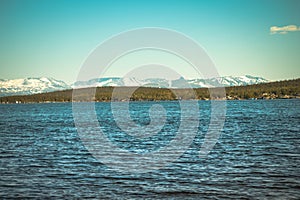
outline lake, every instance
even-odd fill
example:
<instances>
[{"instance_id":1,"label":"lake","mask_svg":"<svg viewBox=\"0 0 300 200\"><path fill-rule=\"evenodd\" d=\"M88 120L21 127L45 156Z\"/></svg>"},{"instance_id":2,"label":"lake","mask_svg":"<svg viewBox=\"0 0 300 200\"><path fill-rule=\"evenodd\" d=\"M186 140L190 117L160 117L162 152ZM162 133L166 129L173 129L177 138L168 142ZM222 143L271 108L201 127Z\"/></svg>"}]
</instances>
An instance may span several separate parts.
<instances>
[{"instance_id":1,"label":"lake","mask_svg":"<svg viewBox=\"0 0 300 200\"><path fill-rule=\"evenodd\" d=\"M0 174L0 198L68 198L131 199L149 198L160 199L166 198L181 199L300 199L300 99L294 99L290 100L259 100L227 101L226 119L222 132L216 144L205 158L199 158L199 151L203 142L209 126L211 101L198 101L199 109L199 126L193 139L183 154L176 160L159 169L155 170L136 173L116 170L95 157L85 145L77 131L74 121L71 103L25 104L0 104L0 149L1 153ZM139 138L125 133L116 123L109 103L95 103L96 115L102 131L114 145L129 152L140 154L154 152L168 145L175 137L180 125L180 104L175 101L164 102L133 102L129 104L130 117L137 126L130 126L132 133L148 134L143 128L151 123L149 109L153 104L158 104L166 110L165 122L157 134ZM187 134L193 131L186 127L184 130ZM122 122L126 127L126 120ZM158 161L163 158L157 157Z\"/></svg>"}]
</instances>

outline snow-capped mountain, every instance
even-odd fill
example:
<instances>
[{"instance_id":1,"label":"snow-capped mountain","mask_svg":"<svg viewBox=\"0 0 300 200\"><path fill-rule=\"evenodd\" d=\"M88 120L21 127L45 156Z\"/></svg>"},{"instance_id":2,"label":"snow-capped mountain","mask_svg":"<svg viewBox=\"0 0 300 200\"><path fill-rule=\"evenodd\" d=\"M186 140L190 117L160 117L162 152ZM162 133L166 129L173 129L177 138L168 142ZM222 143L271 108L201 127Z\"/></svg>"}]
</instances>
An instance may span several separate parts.
<instances>
[{"instance_id":1,"label":"snow-capped mountain","mask_svg":"<svg viewBox=\"0 0 300 200\"><path fill-rule=\"evenodd\" d=\"M74 88L93 87L113 86L138 86L151 87L155 87L166 88L171 86L171 80L168 80L160 78L156 78L140 79L133 77L117 78L119 77L112 77L108 78L97 78L86 81L79 81L75 82L72 86Z\"/></svg>"},{"instance_id":2,"label":"snow-capped mountain","mask_svg":"<svg viewBox=\"0 0 300 200\"><path fill-rule=\"evenodd\" d=\"M198 88L209 87L207 88L216 87L221 87L236 86L256 84L262 83L269 82L268 80L261 77L258 77L247 75L238 77L229 76L221 77L206 79L187 79L181 78L174 80L170 80L158 78L139 79L132 77L119 78L115 77L107 78L100 78L92 79L88 81L80 81L76 82L71 86L74 88L92 87L111 86L141 86L148 87L171 88L188 88L186 87Z\"/></svg>"},{"instance_id":3,"label":"snow-capped mountain","mask_svg":"<svg viewBox=\"0 0 300 200\"><path fill-rule=\"evenodd\" d=\"M5 79L0 79L0 96L22 95L41 93L54 91L61 90L69 89L71 88L69 85L62 81L51 78L42 77L40 78L33 78L15 79L11 80Z\"/></svg>"},{"instance_id":4,"label":"snow-capped mountain","mask_svg":"<svg viewBox=\"0 0 300 200\"><path fill-rule=\"evenodd\" d=\"M223 87L236 86L251 85L256 84L269 82L270 81L266 79L261 77L257 77L249 75L244 75L246 76L241 76L237 77L229 76L220 77L207 79L196 79L188 80L188 82L193 88L206 87L210 88L213 87Z\"/></svg>"},{"instance_id":5,"label":"snow-capped mountain","mask_svg":"<svg viewBox=\"0 0 300 200\"><path fill-rule=\"evenodd\" d=\"M5 79L0 79L0 96L24 95L40 93L69 89L74 88L98 87L107 86L142 86L147 87L170 88L198 88L209 87L207 88L216 87L222 87L235 86L257 84L261 83L270 82L268 80L261 77L258 77L248 75L237 77L229 76L206 79L187 79L181 78L174 80L169 80L161 78L154 78L140 79L132 77L118 78L120 77L101 78L97 78L86 81L78 81L71 85L69 85L62 81L51 78L41 77L43 78L30 78L9 80Z\"/></svg>"}]
</instances>

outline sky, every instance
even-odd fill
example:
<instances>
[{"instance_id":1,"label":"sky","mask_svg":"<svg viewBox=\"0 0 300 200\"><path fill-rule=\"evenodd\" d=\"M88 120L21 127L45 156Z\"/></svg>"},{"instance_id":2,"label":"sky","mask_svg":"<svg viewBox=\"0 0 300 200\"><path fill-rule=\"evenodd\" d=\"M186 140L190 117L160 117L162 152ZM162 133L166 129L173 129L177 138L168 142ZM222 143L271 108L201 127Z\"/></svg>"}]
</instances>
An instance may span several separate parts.
<instances>
[{"instance_id":1,"label":"sky","mask_svg":"<svg viewBox=\"0 0 300 200\"><path fill-rule=\"evenodd\" d=\"M278 80L300 78L300 0L212 0L208 1L194 0L179 1L165 0L125 1L107 0L92 1L48 0L1 0L0 5L0 79L12 79L30 77L52 77L70 83L74 82L84 61L97 46L107 39L121 32L138 28L149 27L156 27L174 30L187 35L203 47L214 62L218 71L221 76L239 76L247 74L266 78L270 80ZM107 71L107 76L121 76L128 66L119 66ZM138 55L140 59L142 55Z\"/></svg>"}]
</instances>

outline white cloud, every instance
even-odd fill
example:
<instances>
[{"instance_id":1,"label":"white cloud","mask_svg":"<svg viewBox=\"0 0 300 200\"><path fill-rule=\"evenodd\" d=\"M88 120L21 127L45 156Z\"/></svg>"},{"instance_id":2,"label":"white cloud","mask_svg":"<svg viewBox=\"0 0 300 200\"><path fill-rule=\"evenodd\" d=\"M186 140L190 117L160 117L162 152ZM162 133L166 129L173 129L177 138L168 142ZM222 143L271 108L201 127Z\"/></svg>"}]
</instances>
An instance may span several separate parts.
<instances>
[{"instance_id":1,"label":"white cloud","mask_svg":"<svg viewBox=\"0 0 300 200\"><path fill-rule=\"evenodd\" d=\"M277 27L279 26L274 26L270 27L270 32L271 34L275 34L279 33L280 34L285 34L289 32L298 31L300 31L300 27L298 27L295 25L286 25L288 26Z\"/></svg>"}]
</instances>

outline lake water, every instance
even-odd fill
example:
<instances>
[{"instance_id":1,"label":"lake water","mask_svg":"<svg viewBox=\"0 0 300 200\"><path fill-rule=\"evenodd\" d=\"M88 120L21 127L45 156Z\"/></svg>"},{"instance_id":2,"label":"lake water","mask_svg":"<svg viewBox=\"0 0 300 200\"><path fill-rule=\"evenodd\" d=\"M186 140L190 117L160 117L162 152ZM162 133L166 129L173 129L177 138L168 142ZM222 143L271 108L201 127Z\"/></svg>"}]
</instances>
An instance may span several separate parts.
<instances>
[{"instance_id":1,"label":"lake water","mask_svg":"<svg viewBox=\"0 0 300 200\"><path fill-rule=\"evenodd\" d=\"M118 171L104 164L90 153L80 138L74 123L71 103L29 104L20 104L0 105L0 198L72 198L127 199L151 198L192 199L300 199L300 100L289 100L227 101L227 108L225 124L217 143L206 158L199 158L199 151L209 124L210 101L199 101L200 113L200 125L197 133L186 152L174 162L169 164L163 168L143 173L134 173ZM149 109L152 104L158 103L165 108L167 115L165 124L159 133L150 137L137 139L124 133L121 129L117 127L110 109L110 103L96 103L96 108L99 124L109 139L117 146L130 152L147 152L156 151L168 144L176 135L176 131L180 125L180 108L178 102L134 102L130 104L131 119L141 127L150 123Z\"/></svg>"}]
</instances>

